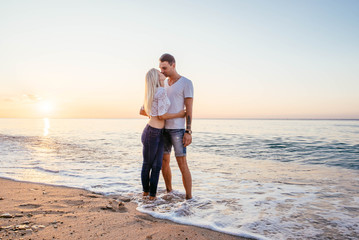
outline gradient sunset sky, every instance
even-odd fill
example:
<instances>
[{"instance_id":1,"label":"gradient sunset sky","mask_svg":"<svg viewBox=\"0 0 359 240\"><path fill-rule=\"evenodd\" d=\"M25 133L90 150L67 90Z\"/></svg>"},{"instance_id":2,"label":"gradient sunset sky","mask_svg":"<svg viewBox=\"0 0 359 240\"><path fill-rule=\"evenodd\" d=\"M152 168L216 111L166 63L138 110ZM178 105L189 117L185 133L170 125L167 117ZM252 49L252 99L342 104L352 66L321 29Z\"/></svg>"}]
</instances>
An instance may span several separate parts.
<instances>
[{"instance_id":1,"label":"gradient sunset sky","mask_svg":"<svg viewBox=\"0 0 359 240\"><path fill-rule=\"evenodd\" d=\"M144 76L151 67L157 68L160 55L167 52L175 55L178 73L192 80L195 88L194 118L359 118L359 0L289 0L183 1L47 1L23 1L1 0L0 8L0 118L137 118L144 94Z\"/></svg>"}]
</instances>

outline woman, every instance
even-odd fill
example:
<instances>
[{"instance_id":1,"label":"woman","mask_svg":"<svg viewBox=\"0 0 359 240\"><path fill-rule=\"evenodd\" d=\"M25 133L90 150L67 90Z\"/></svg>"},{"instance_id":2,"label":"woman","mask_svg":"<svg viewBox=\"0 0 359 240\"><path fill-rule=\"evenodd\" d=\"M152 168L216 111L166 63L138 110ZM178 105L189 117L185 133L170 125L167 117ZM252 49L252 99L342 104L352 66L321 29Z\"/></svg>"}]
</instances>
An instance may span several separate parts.
<instances>
[{"instance_id":1,"label":"woman","mask_svg":"<svg viewBox=\"0 0 359 240\"><path fill-rule=\"evenodd\" d=\"M143 108L141 108L140 114L142 115L149 116L150 119L142 134L141 140L143 144L143 163L141 175L141 179L143 188L143 195L144 197L149 195L149 199L152 200L156 199L156 195L159 176L162 165L162 161L164 150L163 130L165 123L165 119L185 117L185 112L183 111L173 114L167 113L170 103L164 85L165 76L157 70L153 68L146 74L145 89L145 96Z\"/></svg>"}]
</instances>

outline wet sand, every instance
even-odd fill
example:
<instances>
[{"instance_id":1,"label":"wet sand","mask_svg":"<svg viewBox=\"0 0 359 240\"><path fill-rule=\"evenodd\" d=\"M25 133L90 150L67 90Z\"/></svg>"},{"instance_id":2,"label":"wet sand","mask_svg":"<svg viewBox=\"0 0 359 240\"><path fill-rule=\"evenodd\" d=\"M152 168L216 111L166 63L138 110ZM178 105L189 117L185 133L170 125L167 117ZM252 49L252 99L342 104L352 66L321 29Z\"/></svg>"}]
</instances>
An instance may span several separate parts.
<instances>
[{"instance_id":1,"label":"wet sand","mask_svg":"<svg viewBox=\"0 0 359 240\"><path fill-rule=\"evenodd\" d=\"M146 240L167 239L175 239L216 240L247 239L197 227L177 224L167 220L157 219L136 210L137 204L120 196L105 196L80 189L16 181L0 178L0 239L90 239L142 239Z\"/></svg>"}]
</instances>

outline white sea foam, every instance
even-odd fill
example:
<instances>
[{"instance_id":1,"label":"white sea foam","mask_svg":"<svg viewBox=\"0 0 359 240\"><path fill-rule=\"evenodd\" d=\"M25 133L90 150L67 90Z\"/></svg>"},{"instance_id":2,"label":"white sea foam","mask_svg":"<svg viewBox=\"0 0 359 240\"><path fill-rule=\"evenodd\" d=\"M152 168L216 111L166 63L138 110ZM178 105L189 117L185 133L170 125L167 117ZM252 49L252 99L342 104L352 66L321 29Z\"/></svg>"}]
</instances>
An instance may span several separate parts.
<instances>
[{"instance_id":1,"label":"white sea foam","mask_svg":"<svg viewBox=\"0 0 359 240\"><path fill-rule=\"evenodd\" d=\"M179 223L200 226L235 235L251 237L262 239L266 237L272 239L301 239L305 238L316 239L322 239L327 237L332 237L352 239L359 231L358 222L359 218L354 214L348 215L353 209L343 209L343 201L349 200L346 202L357 212L357 196L350 200L351 193L350 189L346 189L348 181L357 182L355 172L344 170L341 174L339 169L329 168L325 169L314 166L291 165L274 162L259 162L261 167L250 166L253 163L239 160L243 169L247 169L246 173L242 173L243 180L238 182L237 196L233 198L233 194L223 189L219 194L202 193L190 201L186 201L183 194L176 192L171 196L161 193L157 201L150 203L137 199L139 206L138 210L160 218L171 220ZM340 181L328 188L327 182ZM275 173L266 173L266 169L276 169ZM291 175L289 179L281 177L282 174ZM228 180L226 185L230 188L234 186ZM345 185L340 186L339 182ZM337 194L340 188L341 193ZM327 175L331 176L329 180Z\"/></svg>"},{"instance_id":2,"label":"white sea foam","mask_svg":"<svg viewBox=\"0 0 359 240\"><path fill-rule=\"evenodd\" d=\"M141 195L137 195L134 199L139 205L137 210L141 212L146 213L154 217L173 221L177 223L201 227L237 236L263 240L268 239L263 236L242 230L231 226L231 220L217 219L216 221L215 216L204 216L201 214L196 214L198 208L201 208L206 205L211 207L215 206L220 209L220 205L213 204L212 201L203 199L196 197L190 200L185 200L185 195L177 191L174 191L170 193L163 193L158 195L156 201L143 200Z\"/></svg>"}]
</instances>

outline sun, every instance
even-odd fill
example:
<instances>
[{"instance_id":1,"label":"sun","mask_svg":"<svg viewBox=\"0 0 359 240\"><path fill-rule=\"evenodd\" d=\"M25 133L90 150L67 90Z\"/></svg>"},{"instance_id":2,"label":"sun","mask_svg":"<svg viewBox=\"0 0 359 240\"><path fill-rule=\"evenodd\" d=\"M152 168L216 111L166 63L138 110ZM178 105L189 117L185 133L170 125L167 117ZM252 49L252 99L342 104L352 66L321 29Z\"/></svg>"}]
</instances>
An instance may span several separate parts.
<instances>
[{"instance_id":1,"label":"sun","mask_svg":"<svg viewBox=\"0 0 359 240\"><path fill-rule=\"evenodd\" d=\"M42 101L38 103L38 107L39 111L43 114L51 114L53 112L54 108L54 106L52 102L46 101Z\"/></svg>"}]
</instances>

